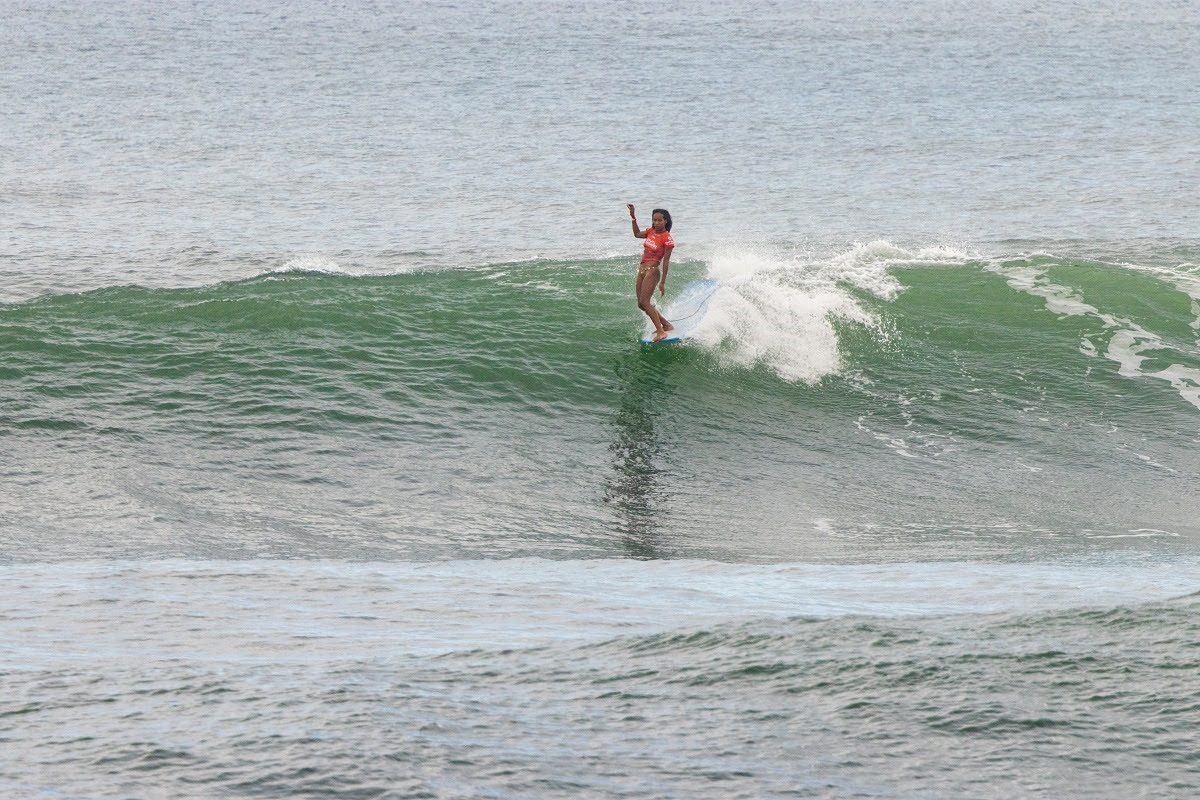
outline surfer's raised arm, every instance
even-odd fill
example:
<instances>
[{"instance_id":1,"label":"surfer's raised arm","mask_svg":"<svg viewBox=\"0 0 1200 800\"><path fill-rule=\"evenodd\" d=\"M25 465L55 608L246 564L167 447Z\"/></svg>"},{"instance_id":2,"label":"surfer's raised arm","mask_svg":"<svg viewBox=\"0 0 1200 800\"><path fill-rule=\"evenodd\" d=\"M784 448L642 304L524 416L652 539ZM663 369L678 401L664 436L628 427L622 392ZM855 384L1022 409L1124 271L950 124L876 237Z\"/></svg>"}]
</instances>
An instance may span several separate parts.
<instances>
[{"instance_id":1,"label":"surfer's raised arm","mask_svg":"<svg viewBox=\"0 0 1200 800\"><path fill-rule=\"evenodd\" d=\"M626 204L632 220L633 235L638 238L645 238L647 234L639 229L635 214L634 205L632 204Z\"/></svg>"}]
</instances>

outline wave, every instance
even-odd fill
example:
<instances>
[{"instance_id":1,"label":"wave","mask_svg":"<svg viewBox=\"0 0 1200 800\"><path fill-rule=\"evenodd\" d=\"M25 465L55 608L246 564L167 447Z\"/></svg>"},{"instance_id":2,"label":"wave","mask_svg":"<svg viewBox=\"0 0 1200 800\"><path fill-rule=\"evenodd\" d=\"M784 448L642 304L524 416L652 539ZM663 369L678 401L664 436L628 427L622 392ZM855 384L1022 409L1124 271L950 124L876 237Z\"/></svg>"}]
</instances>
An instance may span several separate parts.
<instances>
[{"instance_id":1,"label":"wave","mask_svg":"<svg viewBox=\"0 0 1200 800\"><path fill-rule=\"evenodd\" d=\"M0 433L11 455L11 513L22 532L11 546L33 557L50 530L60 557L88 555L106 544L81 522L116 532L120 552L153 553L160 536L170 552L245 557L261 554L329 555L346 536L366 558L571 554L786 560L1004 558L1015 544L1050 549L1186 548L1196 527L1198 318L1190 271L1138 268L1038 253L989 257L942 248L921 251L875 241L826 257L730 246L671 267L671 290L706 276L723 283L696 337L678 346L642 347L631 260L521 261L450 270L348 275L326 264L189 289L118 286L0 306ZM133 538L120 533L132 518L153 534ZM73 505L60 503L86 485L90 493Z\"/></svg>"},{"instance_id":2,"label":"wave","mask_svg":"<svg viewBox=\"0 0 1200 800\"><path fill-rule=\"evenodd\" d=\"M15 592L0 610L37 609L51 617L50 633L29 633L23 645L25 658L52 658L60 662L94 657L160 614L169 619L182 602L189 608L189 638L210 645L193 649L223 659L344 659L385 647L394 655L437 656L449 652L612 643L623 647L712 648L725 632L739 636L738 624L760 621L876 620L881 623L924 617L1016 615L1029 619L1171 603L1193 608L1200 567L1193 560L1157 563L1009 564L926 563L839 565L793 563L762 565L686 560L556 560L520 559L421 563L308 561L154 561L0 565L0 574ZM258 611L265 604L274 610L267 620ZM266 652L261 650L264 635L275 642ZM119 599L109 596L116 583L122 586Z\"/></svg>"},{"instance_id":3,"label":"wave","mask_svg":"<svg viewBox=\"0 0 1200 800\"><path fill-rule=\"evenodd\" d=\"M851 323L869 331L874 341L885 345L890 333L870 303L855 293L864 293L872 300L891 302L904 288L891 270L916 264L965 264L969 258L961 252L939 248L910 252L884 241L860 245L829 260L733 245L719 245L709 256L707 275L718 280L723 288L712 298L711 310L694 335L699 345L719 355L722 364L750 368L763 364L785 380L813 384L842 371L839 326Z\"/></svg>"},{"instance_id":4,"label":"wave","mask_svg":"<svg viewBox=\"0 0 1200 800\"><path fill-rule=\"evenodd\" d=\"M1074 316L1092 318L1102 326L1102 330L1084 335L1080 341L1080 352L1093 357L1102 354L1119 365L1119 374L1125 377L1151 377L1167 381L1185 400L1200 409L1200 370L1193 365L1199 340L1188 341L1177 333L1173 338L1155 333L1121 312L1107 312L1085 301L1078 280L1079 270L1049 254L1031 259L990 264L987 268L1004 277L1009 286L1019 291L1044 299L1046 310L1061 317ZM1194 334L1200 331L1200 278L1190 273L1124 266L1128 274L1119 287L1136 300L1152 306L1151 324L1168 321L1172 310L1168 306L1177 304L1181 298L1164 294L1164 282L1190 300L1190 312L1194 317L1188 324ZM1077 286L1058 284L1050 276L1050 272L1064 272L1068 280L1075 274ZM1156 369L1145 366L1153 358L1157 361L1169 360L1174 362ZM1107 283L1115 283L1109 275L1103 275Z\"/></svg>"},{"instance_id":5,"label":"wave","mask_svg":"<svg viewBox=\"0 0 1200 800\"><path fill-rule=\"evenodd\" d=\"M671 288L700 277L716 278L721 285L693 339L682 347L639 350L636 333L645 322L632 301L632 277L628 260L514 262L467 269L359 274L323 257L304 257L250 279L195 288L163 289L118 286L0 306L0 344L10 388L71 385L83 395L144 382L149 390L180 379L213 380L251 395L260 390L293 393L327 384L361 387L384 381L412 396L538 404L589 405L596 393L611 392L613 369L631 358L708 375L716 383L794 396L788 385L934 396L957 390L1016 391L1035 373L1049 391L1143 391L1147 377L1166 383L1185 402L1200 409L1200 277L1192 270L1146 269L1038 254L990 259L948 248L908 250L882 241L856 246L831 258L721 244L700 260L673 265ZM1140 388L1108 380L1114 375L1141 383Z\"/></svg>"}]
</instances>

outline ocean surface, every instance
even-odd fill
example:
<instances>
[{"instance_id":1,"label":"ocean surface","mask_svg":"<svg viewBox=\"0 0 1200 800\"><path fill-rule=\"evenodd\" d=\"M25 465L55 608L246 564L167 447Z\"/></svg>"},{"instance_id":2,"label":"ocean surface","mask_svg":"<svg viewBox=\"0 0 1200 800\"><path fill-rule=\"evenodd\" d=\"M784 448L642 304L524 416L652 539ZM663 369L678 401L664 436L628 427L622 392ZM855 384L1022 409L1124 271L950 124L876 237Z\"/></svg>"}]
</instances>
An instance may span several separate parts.
<instances>
[{"instance_id":1,"label":"ocean surface","mask_svg":"<svg viewBox=\"0 0 1200 800\"><path fill-rule=\"evenodd\" d=\"M1189 0L1068 2L919 0L294 3L0 0L0 796L14 800L202 798L1193 798L1200 795L1200 39L1200 3ZM631 236L625 203L672 211L676 243L664 304L695 279L720 282L694 338L647 347L632 287L641 243Z\"/></svg>"}]
</instances>

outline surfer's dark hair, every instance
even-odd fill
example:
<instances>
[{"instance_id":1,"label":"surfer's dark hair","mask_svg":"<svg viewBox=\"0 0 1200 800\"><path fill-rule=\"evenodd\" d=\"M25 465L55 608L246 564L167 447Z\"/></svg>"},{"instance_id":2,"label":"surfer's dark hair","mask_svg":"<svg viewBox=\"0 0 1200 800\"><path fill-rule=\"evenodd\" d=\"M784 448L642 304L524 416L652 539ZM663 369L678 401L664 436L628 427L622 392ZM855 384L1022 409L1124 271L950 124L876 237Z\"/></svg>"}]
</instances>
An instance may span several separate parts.
<instances>
[{"instance_id":1,"label":"surfer's dark hair","mask_svg":"<svg viewBox=\"0 0 1200 800\"><path fill-rule=\"evenodd\" d=\"M672 227L672 219L670 214L666 209L660 208L654 208L651 215L660 213L663 215L665 222L665 229L669 232Z\"/></svg>"}]
</instances>

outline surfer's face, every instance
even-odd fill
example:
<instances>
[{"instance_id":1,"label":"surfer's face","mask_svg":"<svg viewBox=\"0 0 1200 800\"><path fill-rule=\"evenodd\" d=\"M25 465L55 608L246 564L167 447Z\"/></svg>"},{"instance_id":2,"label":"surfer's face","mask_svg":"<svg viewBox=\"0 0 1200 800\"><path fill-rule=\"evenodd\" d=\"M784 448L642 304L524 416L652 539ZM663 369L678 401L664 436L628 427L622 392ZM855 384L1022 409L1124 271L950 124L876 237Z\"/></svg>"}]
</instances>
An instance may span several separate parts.
<instances>
[{"instance_id":1,"label":"surfer's face","mask_svg":"<svg viewBox=\"0 0 1200 800\"><path fill-rule=\"evenodd\" d=\"M655 213L652 218L652 223L654 230L658 233L662 233L665 229L665 219L661 213Z\"/></svg>"}]
</instances>

